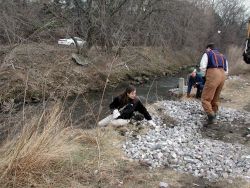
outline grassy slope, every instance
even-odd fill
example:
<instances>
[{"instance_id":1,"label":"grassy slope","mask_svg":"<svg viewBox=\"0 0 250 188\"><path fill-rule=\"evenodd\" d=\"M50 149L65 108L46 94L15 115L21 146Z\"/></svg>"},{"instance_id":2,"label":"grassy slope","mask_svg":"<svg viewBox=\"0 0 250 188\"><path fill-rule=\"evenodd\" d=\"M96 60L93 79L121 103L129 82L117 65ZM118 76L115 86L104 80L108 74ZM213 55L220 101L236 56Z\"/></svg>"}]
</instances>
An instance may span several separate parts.
<instances>
[{"instance_id":1,"label":"grassy slope","mask_svg":"<svg viewBox=\"0 0 250 188\"><path fill-rule=\"evenodd\" d=\"M87 66L79 66L71 60L71 55L75 50L71 48L47 45L45 44L23 44L9 50L1 55L0 81L0 102L7 101L11 99L18 101L22 101L25 95L26 100L40 100L44 98L61 98L67 95L84 93L90 90L101 90L111 70L111 74L109 80L111 85L135 76L140 76L144 75L149 76L170 74L179 70L183 65L187 65L193 63L192 57L184 53L164 52L159 48L153 48L131 47L123 50L121 57L114 58L115 52L108 55L94 48L89 52L89 56L87 61L91 63ZM128 68L123 65L126 64Z\"/></svg>"},{"instance_id":2,"label":"grassy slope","mask_svg":"<svg viewBox=\"0 0 250 188\"><path fill-rule=\"evenodd\" d=\"M244 188L248 186L244 181L236 180L232 183L221 181L216 183L194 177L190 175L178 173L168 168L159 168L151 171L146 164L136 161L132 161L125 157L122 151L122 142L125 142L124 137L120 136L117 131L110 128L102 130L101 129L83 130L75 129L69 126L65 116L62 118L61 106L57 104L54 107L26 121L27 122L18 137L14 137L8 140L1 146L0 153L0 175L1 173L0 184L4 187L86 187L101 187L114 188L118 187L135 188L145 188L158 187L160 181L166 182L172 187L192 187L197 185L205 187L224 187L231 188L239 187Z\"/></svg>"}]
</instances>

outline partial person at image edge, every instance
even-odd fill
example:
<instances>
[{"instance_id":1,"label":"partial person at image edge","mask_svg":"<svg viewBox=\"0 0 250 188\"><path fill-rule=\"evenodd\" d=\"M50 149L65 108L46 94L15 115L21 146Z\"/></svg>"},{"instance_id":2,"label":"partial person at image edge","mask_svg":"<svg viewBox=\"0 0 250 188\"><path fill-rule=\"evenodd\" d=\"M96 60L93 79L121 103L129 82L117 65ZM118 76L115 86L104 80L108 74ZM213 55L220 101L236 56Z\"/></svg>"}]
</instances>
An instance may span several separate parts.
<instances>
[{"instance_id":1,"label":"partial person at image edge","mask_svg":"<svg viewBox=\"0 0 250 188\"><path fill-rule=\"evenodd\" d=\"M248 38L245 43L245 48L243 54L243 60L246 62L244 63L250 64L250 38Z\"/></svg>"},{"instance_id":2,"label":"partial person at image edge","mask_svg":"<svg viewBox=\"0 0 250 188\"><path fill-rule=\"evenodd\" d=\"M134 86L130 85L125 90L122 94L114 98L114 99L110 105L110 109L112 113L112 114L105 118L99 122L98 121L98 126L106 126L109 124L115 126L120 126L128 124L133 116L135 111L137 111L143 115L145 119L147 119L149 123L150 124L154 126L155 126L155 124L152 120L151 116L147 110L136 95L136 89Z\"/></svg>"}]
</instances>

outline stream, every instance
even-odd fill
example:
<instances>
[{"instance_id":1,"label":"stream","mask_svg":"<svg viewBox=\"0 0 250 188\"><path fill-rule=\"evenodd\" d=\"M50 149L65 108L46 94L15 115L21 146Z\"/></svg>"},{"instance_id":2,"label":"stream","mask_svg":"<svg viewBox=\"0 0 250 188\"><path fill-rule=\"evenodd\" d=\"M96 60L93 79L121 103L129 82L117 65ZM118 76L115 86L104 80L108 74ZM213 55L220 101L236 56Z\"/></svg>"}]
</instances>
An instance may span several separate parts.
<instances>
[{"instance_id":1,"label":"stream","mask_svg":"<svg viewBox=\"0 0 250 188\"><path fill-rule=\"evenodd\" d=\"M101 105L100 104L103 92L92 92L84 96L72 97L67 100L66 109L69 109L71 112L71 117L73 124L82 128L90 128L94 126L99 113L100 115L99 120L106 116L110 113L109 108L109 104L112 102L113 98L122 93L127 86L129 82L122 82L117 87L107 88L105 91ZM137 95L145 106L146 103L153 103L160 100L174 100L177 98L170 94L169 89L176 88L178 84L178 78L185 74L183 73L178 75L170 77L165 77L152 79L146 83L136 86L137 91Z\"/></svg>"}]
</instances>

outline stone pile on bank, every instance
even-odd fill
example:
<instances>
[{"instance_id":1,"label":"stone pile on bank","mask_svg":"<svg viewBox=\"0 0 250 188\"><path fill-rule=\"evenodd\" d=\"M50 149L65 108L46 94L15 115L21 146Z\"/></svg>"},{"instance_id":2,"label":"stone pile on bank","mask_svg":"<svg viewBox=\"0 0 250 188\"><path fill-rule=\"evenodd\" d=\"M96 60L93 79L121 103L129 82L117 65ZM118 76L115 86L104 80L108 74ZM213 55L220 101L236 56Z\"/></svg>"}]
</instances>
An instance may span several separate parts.
<instances>
[{"instance_id":1,"label":"stone pile on bank","mask_svg":"<svg viewBox=\"0 0 250 188\"><path fill-rule=\"evenodd\" d=\"M207 178L211 180L222 178L241 176L250 176L250 156L249 147L235 143L226 143L222 141L205 138L202 137L201 131L206 117L199 102L193 101L162 101L155 104L158 108L159 115L154 115L152 119L156 122L156 127L151 127L149 131L144 135L137 135L136 138L132 137L129 137L123 147L126 155L133 159L142 161L150 166L150 168L159 167L170 167L178 171L190 173L195 176ZM237 122L248 124L250 120L250 117L248 113L226 108L222 108L217 118L218 118L219 122L226 122L233 125ZM164 122L164 116L168 116L175 120L171 127ZM144 125L148 126L145 121Z\"/></svg>"}]
</instances>

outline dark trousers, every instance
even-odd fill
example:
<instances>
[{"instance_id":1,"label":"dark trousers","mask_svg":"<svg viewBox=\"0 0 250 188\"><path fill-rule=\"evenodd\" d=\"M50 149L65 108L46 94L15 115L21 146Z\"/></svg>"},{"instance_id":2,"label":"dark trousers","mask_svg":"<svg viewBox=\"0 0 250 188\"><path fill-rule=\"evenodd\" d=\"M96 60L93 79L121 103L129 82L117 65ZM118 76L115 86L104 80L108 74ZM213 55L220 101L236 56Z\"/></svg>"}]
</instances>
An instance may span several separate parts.
<instances>
[{"instance_id":1,"label":"dark trousers","mask_svg":"<svg viewBox=\"0 0 250 188\"><path fill-rule=\"evenodd\" d=\"M197 90L196 94L196 98L201 98L203 86L202 88L200 85L196 85Z\"/></svg>"}]
</instances>

